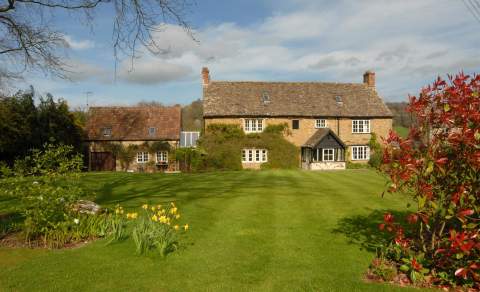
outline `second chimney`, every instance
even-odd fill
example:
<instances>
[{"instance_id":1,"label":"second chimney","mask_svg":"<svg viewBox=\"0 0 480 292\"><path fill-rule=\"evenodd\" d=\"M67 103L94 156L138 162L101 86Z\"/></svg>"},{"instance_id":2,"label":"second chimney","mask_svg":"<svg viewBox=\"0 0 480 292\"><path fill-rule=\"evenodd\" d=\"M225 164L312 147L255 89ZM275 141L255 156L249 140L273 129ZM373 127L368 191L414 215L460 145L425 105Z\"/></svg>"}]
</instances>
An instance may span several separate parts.
<instances>
[{"instance_id":1,"label":"second chimney","mask_svg":"<svg viewBox=\"0 0 480 292\"><path fill-rule=\"evenodd\" d=\"M203 87L207 87L208 86L210 82L210 78L209 69L207 67L203 67L202 70Z\"/></svg>"},{"instance_id":2,"label":"second chimney","mask_svg":"<svg viewBox=\"0 0 480 292\"><path fill-rule=\"evenodd\" d=\"M370 88L375 88L375 72L368 70L370 71L366 71L363 76L363 83L369 87Z\"/></svg>"}]
</instances>

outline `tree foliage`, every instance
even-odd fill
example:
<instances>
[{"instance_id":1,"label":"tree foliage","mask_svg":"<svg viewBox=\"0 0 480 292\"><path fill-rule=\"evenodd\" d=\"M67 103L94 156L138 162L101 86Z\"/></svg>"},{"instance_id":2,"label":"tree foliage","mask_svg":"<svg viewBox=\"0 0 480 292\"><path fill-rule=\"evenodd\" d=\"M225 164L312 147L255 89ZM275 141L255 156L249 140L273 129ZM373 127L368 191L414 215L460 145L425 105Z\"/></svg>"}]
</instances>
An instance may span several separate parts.
<instances>
[{"instance_id":1,"label":"tree foliage","mask_svg":"<svg viewBox=\"0 0 480 292\"><path fill-rule=\"evenodd\" d=\"M411 193L418 206L418 210L407 217L408 228L402 227L391 214L386 214L381 228L392 232L394 237L388 251L392 259L399 263L401 271L409 272L411 280L427 279L426 274L435 284L452 286L457 285L480 288L480 76L469 76L462 73L446 81L440 78L432 85L424 88L418 97L411 97L408 111L412 113L419 123L410 130L408 138L402 139L392 131L386 142L382 168L389 176L391 181L389 192L405 191Z\"/></svg>"},{"instance_id":2,"label":"tree foliage","mask_svg":"<svg viewBox=\"0 0 480 292\"><path fill-rule=\"evenodd\" d=\"M66 101L60 99L55 101L52 95L48 95L44 98L40 98L39 104L35 105L33 96L34 92L32 90L28 92L19 92L13 96L9 97L0 98L0 160L5 161L11 164L15 158L22 157L27 154L30 149L41 148L46 142L54 142L74 146L77 151L80 150L82 135L82 130L79 126L74 116L70 113Z\"/></svg>"}]
</instances>

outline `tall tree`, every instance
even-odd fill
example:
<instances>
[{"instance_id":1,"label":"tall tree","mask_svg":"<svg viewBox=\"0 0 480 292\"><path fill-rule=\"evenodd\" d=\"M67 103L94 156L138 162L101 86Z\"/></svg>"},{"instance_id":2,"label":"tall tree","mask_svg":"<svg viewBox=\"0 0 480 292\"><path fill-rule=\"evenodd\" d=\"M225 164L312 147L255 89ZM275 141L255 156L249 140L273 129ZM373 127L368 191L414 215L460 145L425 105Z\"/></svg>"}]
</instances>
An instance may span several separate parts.
<instances>
[{"instance_id":1,"label":"tall tree","mask_svg":"<svg viewBox=\"0 0 480 292\"><path fill-rule=\"evenodd\" d=\"M21 78L25 71L41 71L53 76L66 77L67 69L62 49L68 47L64 32L53 25L53 20L59 11L64 11L82 16L82 23L91 24L96 12L101 6L109 6L114 14L113 21L113 53L117 61L122 57L131 57L133 61L139 45L142 45L152 53L157 54L162 52L153 34L162 30L162 23L173 23L181 26L191 35L189 26L185 19L186 14L191 6L193 0L144 0L140 1L120 0L0 0L0 84L15 78Z\"/></svg>"}]
</instances>

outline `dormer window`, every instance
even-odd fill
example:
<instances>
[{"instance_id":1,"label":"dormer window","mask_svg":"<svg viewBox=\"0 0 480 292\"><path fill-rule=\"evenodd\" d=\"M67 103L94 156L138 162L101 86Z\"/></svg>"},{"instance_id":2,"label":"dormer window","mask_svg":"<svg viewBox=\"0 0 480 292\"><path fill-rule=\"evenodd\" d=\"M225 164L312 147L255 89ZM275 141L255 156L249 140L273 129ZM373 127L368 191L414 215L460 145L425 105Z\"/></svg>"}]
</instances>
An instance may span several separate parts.
<instances>
[{"instance_id":1,"label":"dormer window","mask_svg":"<svg viewBox=\"0 0 480 292\"><path fill-rule=\"evenodd\" d=\"M343 100L341 96L337 95L335 98L337 105L341 105L343 104Z\"/></svg>"},{"instance_id":2,"label":"dormer window","mask_svg":"<svg viewBox=\"0 0 480 292\"><path fill-rule=\"evenodd\" d=\"M154 127L149 127L148 132L150 137L151 136L155 136L156 132L156 128Z\"/></svg>"},{"instance_id":3,"label":"dormer window","mask_svg":"<svg viewBox=\"0 0 480 292\"><path fill-rule=\"evenodd\" d=\"M112 133L112 128L110 127L106 127L102 128L102 133L104 137L111 137Z\"/></svg>"},{"instance_id":4,"label":"dormer window","mask_svg":"<svg viewBox=\"0 0 480 292\"><path fill-rule=\"evenodd\" d=\"M270 98L267 91L264 91L262 94L262 101L265 105L266 104L270 103Z\"/></svg>"}]
</instances>

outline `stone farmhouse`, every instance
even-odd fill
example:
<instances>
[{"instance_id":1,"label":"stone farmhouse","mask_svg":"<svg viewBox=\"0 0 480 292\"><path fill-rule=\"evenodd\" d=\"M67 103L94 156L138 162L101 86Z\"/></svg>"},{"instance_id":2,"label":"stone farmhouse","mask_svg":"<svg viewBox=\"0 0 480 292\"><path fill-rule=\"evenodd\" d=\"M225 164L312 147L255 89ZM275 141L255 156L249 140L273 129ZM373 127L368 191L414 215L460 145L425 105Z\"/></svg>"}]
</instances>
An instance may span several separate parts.
<instances>
[{"instance_id":1,"label":"stone farmhouse","mask_svg":"<svg viewBox=\"0 0 480 292\"><path fill-rule=\"evenodd\" d=\"M174 170L175 164L169 156L170 150L179 147L181 131L181 106L170 107L150 106L142 107L90 107L86 129L88 152L88 166L90 170L98 171L105 170L122 170L121 162L118 155L112 151L112 144L127 146L135 145L132 150L134 155L133 160L127 165L122 166L128 171L161 171Z\"/></svg>"},{"instance_id":2,"label":"stone farmhouse","mask_svg":"<svg viewBox=\"0 0 480 292\"><path fill-rule=\"evenodd\" d=\"M375 89L375 73L370 71L365 72L362 83L293 82L211 81L209 68L202 68L203 89L204 123L205 130L211 124L237 124L247 133L260 133L269 125L287 123L288 129L284 137L299 148L300 167L313 170L320 169L344 169L347 161L358 163L366 163L370 156L369 141L373 132L380 138L387 136L392 127L392 114ZM242 151L242 164L244 168L259 168L262 163L268 161L268 149L247 148Z\"/></svg>"}]
</instances>

